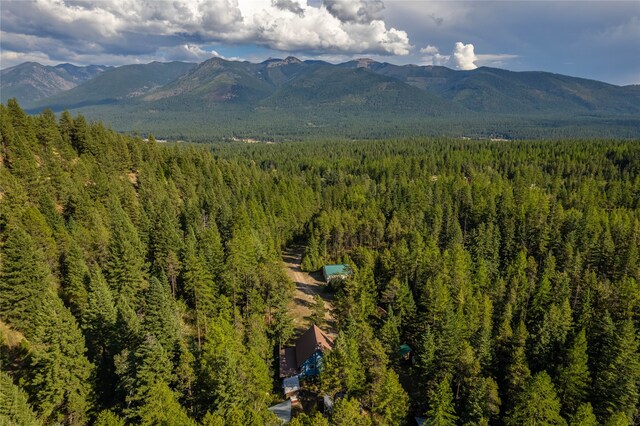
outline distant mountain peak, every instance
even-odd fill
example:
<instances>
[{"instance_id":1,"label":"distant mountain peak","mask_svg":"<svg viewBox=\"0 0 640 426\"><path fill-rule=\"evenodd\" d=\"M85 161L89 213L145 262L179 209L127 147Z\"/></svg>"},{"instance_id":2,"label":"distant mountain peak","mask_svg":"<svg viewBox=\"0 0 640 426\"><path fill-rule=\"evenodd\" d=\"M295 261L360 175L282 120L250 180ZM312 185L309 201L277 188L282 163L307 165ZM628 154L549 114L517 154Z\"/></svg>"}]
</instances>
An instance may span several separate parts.
<instances>
[{"instance_id":1,"label":"distant mountain peak","mask_svg":"<svg viewBox=\"0 0 640 426\"><path fill-rule=\"evenodd\" d=\"M377 62L372 59L368 58L358 58L356 59L357 67L360 68L369 68L372 64L376 64Z\"/></svg>"},{"instance_id":2,"label":"distant mountain peak","mask_svg":"<svg viewBox=\"0 0 640 426\"><path fill-rule=\"evenodd\" d=\"M268 68L272 68L286 65L295 64L299 64L303 62L299 59L293 56L289 56L284 59L272 58L270 58L267 60L263 62L266 63Z\"/></svg>"}]
</instances>

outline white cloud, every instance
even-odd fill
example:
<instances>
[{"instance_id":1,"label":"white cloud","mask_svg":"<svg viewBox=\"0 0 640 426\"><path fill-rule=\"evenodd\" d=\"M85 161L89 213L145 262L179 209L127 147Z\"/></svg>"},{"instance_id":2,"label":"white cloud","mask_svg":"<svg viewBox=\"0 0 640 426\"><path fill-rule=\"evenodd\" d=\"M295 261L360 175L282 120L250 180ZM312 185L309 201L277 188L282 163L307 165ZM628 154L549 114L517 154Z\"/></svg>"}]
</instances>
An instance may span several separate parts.
<instances>
[{"instance_id":1,"label":"white cloud","mask_svg":"<svg viewBox=\"0 0 640 426\"><path fill-rule=\"evenodd\" d=\"M475 62L478 66L483 66L502 67L507 64L508 61L514 59L519 58L519 55L509 54L477 54L477 59Z\"/></svg>"},{"instance_id":2,"label":"white cloud","mask_svg":"<svg viewBox=\"0 0 640 426\"><path fill-rule=\"evenodd\" d=\"M470 43L465 45L464 43L460 42L456 42L453 53L452 58L456 68L463 70L472 70L477 68L474 62L478 59L474 52L474 46Z\"/></svg>"},{"instance_id":3,"label":"white cloud","mask_svg":"<svg viewBox=\"0 0 640 426\"><path fill-rule=\"evenodd\" d=\"M194 61L201 62L212 57L222 57L219 53L214 50L207 51L196 45L192 44L184 44L182 45L167 47L161 47L158 51L164 59L176 61L188 61L186 62Z\"/></svg>"},{"instance_id":4,"label":"white cloud","mask_svg":"<svg viewBox=\"0 0 640 426\"><path fill-rule=\"evenodd\" d=\"M477 68L476 61L482 65L499 66L503 65L508 60L513 59L518 57L518 55L506 54L475 54L474 47L472 43L466 44L457 41L454 46L453 52L449 55L443 55L436 46L430 45L420 49L419 52L426 55L423 58L423 63L427 65L433 65L448 66L462 70L472 70Z\"/></svg>"},{"instance_id":5,"label":"white cloud","mask_svg":"<svg viewBox=\"0 0 640 426\"><path fill-rule=\"evenodd\" d=\"M442 55L437 47L432 45L428 45L425 47L420 49L420 53L426 54L423 59L423 64L426 65L441 66L445 66L449 64L452 55Z\"/></svg>"},{"instance_id":6,"label":"white cloud","mask_svg":"<svg viewBox=\"0 0 640 426\"><path fill-rule=\"evenodd\" d=\"M359 1L341 0L311 5L305 0L182 0L170 1L138 0L26 0L22 1L4 1L0 22L4 33L30 38L31 45L27 48L19 45L8 46L4 37L0 42L2 48L27 54L34 51L49 52L48 46L56 44L78 56L106 55L159 56L169 53L179 57L196 59L207 56L207 52L195 50L195 47L215 43L254 44L281 51L324 54L359 54L408 55L411 48L407 32L394 28L389 28L380 14L384 7L381 1Z\"/></svg>"},{"instance_id":7,"label":"white cloud","mask_svg":"<svg viewBox=\"0 0 640 426\"><path fill-rule=\"evenodd\" d=\"M331 14L343 22L348 22L369 23L375 20L379 19L379 14L384 8L382 1L376 0L370 0L366 1L358 0L325 0L324 5Z\"/></svg>"},{"instance_id":8,"label":"white cloud","mask_svg":"<svg viewBox=\"0 0 640 426\"><path fill-rule=\"evenodd\" d=\"M431 45L429 45L425 47L420 49L420 53L428 54L429 55L433 55L439 53L439 49L435 46Z\"/></svg>"}]
</instances>

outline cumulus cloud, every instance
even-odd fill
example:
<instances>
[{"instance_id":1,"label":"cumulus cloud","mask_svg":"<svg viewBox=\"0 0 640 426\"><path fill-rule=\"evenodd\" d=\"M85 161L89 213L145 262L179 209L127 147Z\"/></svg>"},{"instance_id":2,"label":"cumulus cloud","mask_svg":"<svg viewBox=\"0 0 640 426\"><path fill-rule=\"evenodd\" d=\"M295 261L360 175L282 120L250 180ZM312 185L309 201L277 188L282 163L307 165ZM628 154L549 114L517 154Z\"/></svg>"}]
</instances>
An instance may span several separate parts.
<instances>
[{"instance_id":1,"label":"cumulus cloud","mask_svg":"<svg viewBox=\"0 0 640 426\"><path fill-rule=\"evenodd\" d=\"M224 43L260 45L267 48L290 52L326 54L357 54L408 55L411 47L407 33L402 30L388 27L380 13L384 8L382 1L362 1L340 0L309 3L305 0L181 0L170 1L136 0L25 0L4 2L0 22L3 33L0 48L18 53L49 52L48 46L56 44L73 53L75 57L102 55L161 56L165 54L194 59L206 57L209 53L195 49L208 44ZM10 44L4 34L31 39L28 47L17 43Z\"/></svg>"},{"instance_id":2,"label":"cumulus cloud","mask_svg":"<svg viewBox=\"0 0 640 426\"><path fill-rule=\"evenodd\" d=\"M464 70L472 70L477 68L475 62L479 60L479 57L475 55L473 43L465 44L461 42L456 42L453 50L450 55L442 55L436 46L430 45L420 49L420 53L425 54L424 61L427 65L431 65L450 66L457 69ZM485 57L495 59L499 57L506 59L516 56L514 55L484 55Z\"/></svg>"},{"instance_id":3,"label":"cumulus cloud","mask_svg":"<svg viewBox=\"0 0 640 426\"><path fill-rule=\"evenodd\" d=\"M300 16L304 15L304 10L298 2L294 0L272 0L272 4L277 8L283 10L287 10L295 14Z\"/></svg>"},{"instance_id":4,"label":"cumulus cloud","mask_svg":"<svg viewBox=\"0 0 640 426\"><path fill-rule=\"evenodd\" d=\"M167 47L161 47L158 51L164 59L169 60L178 61L195 62L193 61L200 62L206 60L212 57L222 57L216 50L205 50L198 46L193 44L184 44L182 45Z\"/></svg>"},{"instance_id":5,"label":"cumulus cloud","mask_svg":"<svg viewBox=\"0 0 640 426\"><path fill-rule=\"evenodd\" d=\"M465 45L464 43L460 42L456 42L454 49L453 56L453 60L455 64L456 68L463 70L472 70L478 67L473 63L478 59L474 52L474 46L470 43Z\"/></svg>"},{"instance_id":6,"label":"cumulus cloud","mask_svg":"<svg viewBox=\"0 0 640 426\"><path fill-rule=\"evenodd\" d=\"M420 53L428 54L429 55L433 55L439 53L439 49L435 46L431 45L427 45L426 47L420 49Z\"/></svg>"},{"instance_id":7,"label":"cumulus cloud","mask_svg":"<svg viewBox=\"0 0 640 426\"><path fill-rule=\"evenodd\" d=\"M348 22L369 23L375 20L379 19L379 14L384 8L382 1L372 0L363 1L353 0L325 0L324 4L327 10L335 17L344 22Z\"/></svg>"}]
</instances>

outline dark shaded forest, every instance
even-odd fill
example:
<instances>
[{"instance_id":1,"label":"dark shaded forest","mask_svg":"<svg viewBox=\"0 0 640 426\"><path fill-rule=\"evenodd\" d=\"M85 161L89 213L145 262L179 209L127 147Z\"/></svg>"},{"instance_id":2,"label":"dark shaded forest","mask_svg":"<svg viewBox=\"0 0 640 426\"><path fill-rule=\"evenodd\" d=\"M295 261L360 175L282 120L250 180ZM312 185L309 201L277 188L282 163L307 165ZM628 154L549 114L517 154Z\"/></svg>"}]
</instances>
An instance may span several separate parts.
<instances>
[{"instance_id":1,"label":"dark shaded forest","mask_svg":"<svg viewBox=\"0 0 640 426\"><path fill-rule=\"evenodd\" d=\"M325 141L267 144L169 145L119 134L80 117L46 111L36 117L25 114L14 100L0 107L0 424L23 425L159 425L239 425L278 424L266 407L282 400L277 379L277 350L295 336L288 308L294 289L281 267L281 250L294 240L306 242L303 268L314 272L327 263L345 262L353 267L354 275L331 289L339 334L315 385L323 394L344 394L328 417L313 412L293 418L294 425L412 425L414 416L425 417L427 425L630 425L638 423L640 364L638 337L640 317L640 145L637 141L589 140L495 142L424 138L377 141ZM412 361L404 360L397 349L403 344L412 347Z\"/></svg>"}]
</instances>

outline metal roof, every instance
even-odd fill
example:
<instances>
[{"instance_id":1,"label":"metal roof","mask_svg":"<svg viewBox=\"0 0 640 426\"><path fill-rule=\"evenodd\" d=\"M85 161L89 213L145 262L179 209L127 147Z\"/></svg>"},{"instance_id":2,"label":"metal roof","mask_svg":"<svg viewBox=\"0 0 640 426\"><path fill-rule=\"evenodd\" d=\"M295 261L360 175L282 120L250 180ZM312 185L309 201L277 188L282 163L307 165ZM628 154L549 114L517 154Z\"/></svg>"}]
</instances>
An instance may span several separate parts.
<instances>
[{"instance_id":1,"label":"metal roof","mask_svg":"<svg viewBox=\"0 0 640 426\"><path fill-rule=\"evenodd\" d=\"M332 265L325 265L323 268L323 272L325 276L336 275L348 275L352 273L351 267L347 264L336 264Z\"/></svg>"},{"instance_id":2,"label":"metal roof","mask_svg":"<svg viewBox=\"0 0 640 426\"><path fill-rule=\"evenodd\" d=\"M269 411L275 414L280 421L285 424L291 422L291 400L286 401L271 407L269 407Z\"/></svg>"},{"instance_id":3,"label":"metal roof","mask_svg":"<svg viewBox=\"0 0 640 426\"><path fill-rule=\"evenodd\" d=\"M283 387L285 395L289 394L290 393L298 391L300 387L299 379L297 375L283 379Z\"/></svg>"},{"instance_id":4,"label":"metal roof","mask_svg":"<svg viewBox=\"0 0 640 426\"><path fill-rule=\"evenodd\" d=\"M333 341L318 327L314 323L296 342L296 354L297 366L299 367L318 350L322 351L333 348Z\"/></svg>"}]
</instances>

